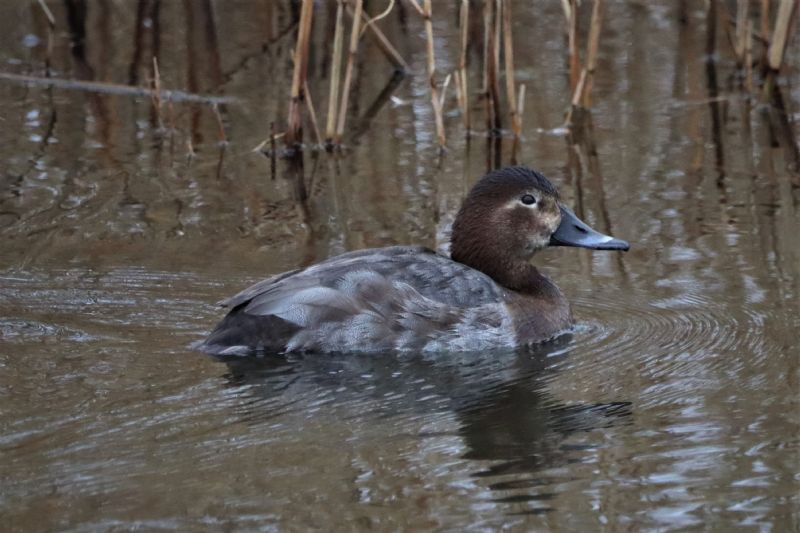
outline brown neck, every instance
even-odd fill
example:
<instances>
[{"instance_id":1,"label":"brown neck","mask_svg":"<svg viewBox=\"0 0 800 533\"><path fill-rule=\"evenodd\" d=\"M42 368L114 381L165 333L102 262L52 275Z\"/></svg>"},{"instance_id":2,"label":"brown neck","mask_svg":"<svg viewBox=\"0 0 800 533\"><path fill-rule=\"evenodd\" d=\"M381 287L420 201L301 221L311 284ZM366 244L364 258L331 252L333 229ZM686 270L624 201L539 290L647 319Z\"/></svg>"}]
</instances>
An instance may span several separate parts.
<instances>
[{"instance_id":1,"label":"brown neck","mask_svg":"<svg viewBox=\"0 0 800 533\"><path fill-rule=\"evenodd\" d=\"M539 293L553 285L546 277L540 274L536 268L524 259L503 254L489 248L467 248L460 246L457 240L452 243L451 254L452 259L484 273L501 285L515 291L527 293Z\"/></svg>"}]
</instances>

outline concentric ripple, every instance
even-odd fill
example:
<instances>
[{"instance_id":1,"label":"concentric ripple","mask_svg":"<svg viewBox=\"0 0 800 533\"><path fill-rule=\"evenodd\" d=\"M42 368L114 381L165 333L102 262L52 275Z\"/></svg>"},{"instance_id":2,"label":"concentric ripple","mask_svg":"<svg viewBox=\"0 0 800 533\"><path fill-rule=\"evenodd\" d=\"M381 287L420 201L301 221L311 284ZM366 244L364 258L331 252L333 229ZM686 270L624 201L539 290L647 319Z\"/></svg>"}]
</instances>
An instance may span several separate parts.
<instances>
[{"instance_id":1,"label":"concentric ripple","mask_svg":"<svg viewBox=\"0 0 800 533\"><path fill-rule=\"evenodd\" d=\"M716 379L723 377L735 378L743 366L761 366L767 358L785 357L786 352L780 341L769 336L769 327L784 323L778 329L790 330L798 326L798 318L777 308L757 308L738 304L731 300L712 299L696 292L691 292L675 297L651 300L627 294L622 299L610 295L573 295L573 310L579 325L576 332L580 340L581 365L599 365L625 368L635 363L638 374L656 382L669 381ZM673 394L681 394L681 387L674 387Z\"/></svg>"}]
</instances>

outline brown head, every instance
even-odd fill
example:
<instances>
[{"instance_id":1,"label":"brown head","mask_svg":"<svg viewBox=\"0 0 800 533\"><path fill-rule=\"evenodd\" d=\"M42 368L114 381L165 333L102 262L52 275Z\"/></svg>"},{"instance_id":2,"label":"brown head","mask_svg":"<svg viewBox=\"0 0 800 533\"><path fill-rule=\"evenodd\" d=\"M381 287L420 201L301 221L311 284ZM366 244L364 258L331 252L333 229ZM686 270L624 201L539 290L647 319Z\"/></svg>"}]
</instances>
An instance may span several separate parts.
<instances>
[{"instance_id":1,"label":"brown head","mask_svg":"<svg viewBox=\"0 0 800 533\"><path fill-rule=\"evenodd\" d=\"M596 249L627 250L629 246L626 242L596 232L576 217L572 211L561 203L556 188L541 174L525 167L509 167L491 172L478 181L467 196L453 224L451 243L451 258L485 273L504 286L516 290L525 290L532 281L531 276L536 273L529 261L535 252L549 246L576 246Z\"/></svg>"}]
</instances>

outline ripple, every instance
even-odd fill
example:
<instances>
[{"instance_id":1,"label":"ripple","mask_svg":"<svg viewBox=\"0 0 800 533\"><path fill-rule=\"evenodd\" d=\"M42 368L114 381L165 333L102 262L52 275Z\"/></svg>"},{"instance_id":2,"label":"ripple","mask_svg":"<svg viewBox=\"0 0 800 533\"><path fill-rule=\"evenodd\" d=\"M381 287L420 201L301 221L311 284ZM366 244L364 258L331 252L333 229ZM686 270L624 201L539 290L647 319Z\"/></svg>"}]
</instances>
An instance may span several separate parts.
<instances>
[{"instance_id":1,"label":"ripple","mask_svg":"<svg viewBox=\"0 0 800 533\"><path fill-rule=\"evenodd\" d=\"M673 300L639 301L633 298L617 301L605 299L574 298L575 312L584 328L593 335L594 351L610 354L632 352L638 347L647 346L651 352L647 359L656 359L666 354L679 358L688 354L704 354L746 350L757 355L764 350L763 329L766 318L763 313L741 308L739 316L730 312L730 305L721 305L702 296L692 294Z\"/></svg>"}]
</instances>

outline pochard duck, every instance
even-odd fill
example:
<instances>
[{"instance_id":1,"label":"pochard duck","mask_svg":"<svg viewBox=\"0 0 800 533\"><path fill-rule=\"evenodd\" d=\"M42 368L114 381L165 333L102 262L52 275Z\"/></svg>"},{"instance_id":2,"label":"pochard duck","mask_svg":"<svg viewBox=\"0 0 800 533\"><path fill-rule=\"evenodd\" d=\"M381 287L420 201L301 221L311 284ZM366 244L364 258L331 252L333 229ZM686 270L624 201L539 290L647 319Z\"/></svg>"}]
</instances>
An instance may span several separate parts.
<instances>
[{"instance_id":1,"label":"pochard duck","mask_svg":"<svg viewBox=\"0 0 800 533\"><path fill-rule=\"evenodd\" d=\"M465 351L517 347L543 342L569 330L574 323L569 303L558 287L529 262L534 253L549 246L573 246L601 250L629 250L629 243L593 230L560 201L557 189L541 174L526 167L510 167L488 173L475 184L462 204L452 227L450 258L421 246L398 246L354 251L327 259L315 265L275 275L252 286L220 304L230 310L209 336L194 347L219 356L294 352Z\"/></svg>"}]
</instances>

